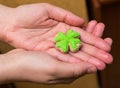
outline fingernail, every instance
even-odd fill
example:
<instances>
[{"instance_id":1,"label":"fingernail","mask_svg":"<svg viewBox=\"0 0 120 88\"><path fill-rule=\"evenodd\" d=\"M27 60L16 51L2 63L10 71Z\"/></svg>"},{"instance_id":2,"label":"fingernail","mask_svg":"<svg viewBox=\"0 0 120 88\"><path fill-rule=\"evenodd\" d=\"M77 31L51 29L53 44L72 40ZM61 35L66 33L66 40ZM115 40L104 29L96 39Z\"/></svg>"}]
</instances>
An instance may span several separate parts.
<instances>
[{"instance_id":1,"label":"fingernail","mask_svg":"<svg viewBox=\"0 0 120 88\"><path fill-rule=\"evenodd\" d=\"M111 54L101 52L101 58L104 58L102 59L105 63L109 64L112 63L113 59L112 55L109 55Z\"/></svg>"},{"instance_id":2,"label":"fingernail","mask_svg":"<svg viewBox=\"0 0 120 88\"><path fill-rule=\"evenodd\" d=\"M113 57L110 55L106 55L106 60L107 64L111 64L113 61Z\"/></svg>"},{"instance_id":3,"label":"fingernail","mask_svg":"<svg viewBox=\"0 0 120 88\"><path fill-rule=\"evenodd\" d=\"M97 72L97 70L95 66L90 67L87 71L87 73L93 73Z\"/></svg>"},{"instance_id":4,"label":"fingernail","mask_svg":"<svg viewBox=\"0 0 120 88\"><path fill-rule=\"evenodd\" d=\"M110 49L111 49L109 45L105 42L106 43L102 44L103 49L106 51L110 51Z\"/></svg>"},{"instance_id":5,"label":"fingernail","mask_svg":"<svg viewBox=\"0 0 120 88\"><path fill-rule=\"evenodd\" d=\"M98 70L103 70L105 68L105 64L101 61L95 58L91 58L91 60L90 58L88 62L96 66Z\"/></svg>"}]
</instances>

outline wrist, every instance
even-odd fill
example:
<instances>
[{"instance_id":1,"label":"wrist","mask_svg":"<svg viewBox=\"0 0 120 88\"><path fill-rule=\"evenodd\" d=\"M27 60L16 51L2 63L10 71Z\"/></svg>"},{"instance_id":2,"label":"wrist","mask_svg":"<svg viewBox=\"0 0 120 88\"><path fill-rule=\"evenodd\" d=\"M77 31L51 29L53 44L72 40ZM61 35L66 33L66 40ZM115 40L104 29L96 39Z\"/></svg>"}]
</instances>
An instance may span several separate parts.
<instances>
[{"instance_id":1,"label":"wrist","mask_svg":"<svg viewBox=\"0 0 120 88\"><path fill-rule=\"evenodd\" d=\"M14 12L14 8L7 7L0 4L0 39L1 41L5 41L6 37L6 33L9 28L11 28L12 21L13 19L12 15Z\"/></svg>"},{"instance_id":2,"label":"wrist","mask_svg":"<svg viewBox=\"0 0 120 88\"><path fill-rule=\"evenodd\" d=\"M19 72L18 65L19 67L18 62L19 61L14 60L16 59L11 56L5 54L1 54L3 55L0 55L0 84L7 83L11 82L18 81L17 79L18 79L20 73Z\"/></svg>"}]
</instances>

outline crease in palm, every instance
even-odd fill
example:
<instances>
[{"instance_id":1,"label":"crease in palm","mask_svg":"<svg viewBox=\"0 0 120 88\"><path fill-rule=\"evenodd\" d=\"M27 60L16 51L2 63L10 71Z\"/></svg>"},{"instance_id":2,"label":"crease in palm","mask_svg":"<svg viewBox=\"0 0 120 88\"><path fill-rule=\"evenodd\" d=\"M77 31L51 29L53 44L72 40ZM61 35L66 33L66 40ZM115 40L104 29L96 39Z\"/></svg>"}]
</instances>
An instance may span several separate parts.
<instances>
[{"instance_id":1,"label":"crease in palm","mask_svg":"<svg viewBox=\"0 0 120 88\"><path fill-rule=\"evenodd\" d=\"M64 23L60 22L57 22L57 24L55 20L55 23L53 19L53 26L49 25L51 26L48 26L48 24L46 24L47 27L44 28L43 26L42 29L40 24L39 26L41 27L33 28L23 28L25 27L18 29L21 31L16 30L16 31L11 33L12 36L11 37L12 40L15 40L11 42L11 45L14 45L17 49L18 47L21 48L28 50L33 50L42 51L47 53L55 57L60 60L67 61L69 61L65 59L67 58L63 59L65 58L62 59L62 58L58 56L63 55L68 56L69 54L69 58L67 59L73 58L77 58L73 56L68 53L66 54L62 53L56 49L55 44L55 43L54 39L58 32L61 32L66 33L67 30L71 28L72 29L73 29L72 27ZM54 50L52 49L56 50L55 53L52 53L51 50ZM42 23L43 24L44 24L45 27L45 24L43 23Z\"/></svg>"}]
</instances>

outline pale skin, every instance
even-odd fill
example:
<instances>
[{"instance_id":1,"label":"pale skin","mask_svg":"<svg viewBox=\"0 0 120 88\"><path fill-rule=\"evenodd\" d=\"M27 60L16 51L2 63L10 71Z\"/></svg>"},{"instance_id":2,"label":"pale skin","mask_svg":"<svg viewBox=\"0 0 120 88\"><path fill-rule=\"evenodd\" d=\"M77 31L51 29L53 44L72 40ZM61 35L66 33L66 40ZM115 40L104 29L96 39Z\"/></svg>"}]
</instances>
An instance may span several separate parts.
<instances>
[{"instance_id":1,"label":"pale skin","mask_svg":"<svg viewBox=\"0 0 120 88\"><path fill-rule=\"evenodd\" d=\"M21 49L17 49L12 51L11 51L3 55L0 55L0 68L1 66L0 73L0 84L3 83L18 81L28 81L32 82L48 84L63 83L69 83L73 81L81 76L85 74L96 72L96 70L97 70L95 66L87 62L79 61L79 63L71 63L60 61L53 57L49 55L42 52L34 51L26 51Z\"/></svg>"},{"instance_id":2,"label":"pale skin","mask_svg":"<svg viewBox=\"0 0 120 88\"><path fill-rule=\"evenodd\" d=\"M31 77L31 73L28 73L24 70L23 70L18 73L23 73L25 71L25 76L16 73L13 68L10 68L11 71L15 72L16 77L10 76L9 80L12 79L12 81L25 81L30 81L40 83L66 83L65 79L67 79L67 82L71 82L72 77L72 81L78 77L82 76L83 74L95 72L98 68L98 70L103 70L105 67L105 63L110 64L112 61L112 56L108 53L110 50L112 42L113 41L109 38L104 39L104 40L100 38L102 35L104 29L104 25L101 23L94 22L90 22L84 30L79 27L82 27L84 23L84 19L80 18L69 12L54 6L47 4L34 4L30 5L26 5L20 6L16 8L10 8L2 6L3 11L1 10L2 15L0 15L1 20L0 23L2 24L0 27L0 38L1 40L6 42L17 48L21 48L26 50L16 50L10 53L5 54L0 56L2 57L5 56L7 60L11 55L13 59L13 62L10 63L14 63L14 60L17 62L22 62L16 66L18 64L13 64L13 67L19 67L24 65L28 63L28 67L27 65L25 69L29 69L32 72L38 73L35 77ZM73 29L81 34L81 39L83 43L83 45L80 51L76 53L72 53L64 54L56 50L55 47L54 38L59 31L64 32L69 28ZM49 64L53 67L46 69L45 71L40 70L40 71L30 68L35 65L27 61L30 57L32 57L32 61L37 63L37 62ZM42 62L42 58L43 58L42 54L40 52L48 53L44 55L47 57L44 59L47 59L51 61L50 63L48 62ZM61 74L57 75L58 74L54 71L59 68L59 65L61 67L60 71L65 73ZM77 73L77 77L73 75L63 75L66 74L74 74L72 73ZM68 67L70 64L70 67L65 68L63 64L69 64ZM43 67L44 69L44 64L39 64L38 67ZM6 80L3 75L3 80L1 80L1 82L8 81ZM40 75L45 74L45 75L41 76L46 78L39 78L39 73ZM51 77L49 79L49 74L53 74L55 74ZM17 59L20 55L23 59ZM31 56L27 58L26 59L26 55ZM71 69L65 71L65 69L69 69L67 68ZM52 73L47 70L50 69ZM25 51L27 50L33 50L31 51ZM38 61L38 58L40 58L40 61ZM29 67L29 64L31 64L31 67ZM74 68L73 64L74 66L75 64L76 68ZM72 69L77 69L74 71ZM4 66L0 66L3 67L4 69ZM6 19L1 19L4 18ZM50 59L53 58L52 60ZM57 63L58 65L55 64ZM3 74L5 73L0 73ZM27 77L26 74L28 75Z\"/></svg>"},{"instance_id":3,"label":"pale skin","mask_svg":"<svg viewBox=\"0 0 120 88\"><path fill-rule=\"evenodd\" d=\"M28 81L32 82L48 84L61 83L68 83L72 82L79 77L85 74L90 73L96 72L97 69L96 68L94 65L87 62L81 61L78 62L80 63L68 63L60 61L57 60L57 59L45 54L46 53L31 51L27 51L20 49L16 49L14 50L2 55L0 55L0 65L1 69L0 74L1 79L0 80L0 84L8 82L21 81ZM95 34L95 35L100 37L100 36L103 31L100 32L99 29L101 26L102 28L104 27L98 24L99 27L97 29L93 28L89 29L93 31L98 31L98 34L92 33ZM107 41L110 45L112 42L107 40ZM90 27L96 27L96 25L92 26ZM93 21L90 22L90 23L91 24ZM87 28L86 31L88 31ZM88 25L87 27L89 27ZM8 73L10 74L7 74Z\"/></svg>"}]
</instances>

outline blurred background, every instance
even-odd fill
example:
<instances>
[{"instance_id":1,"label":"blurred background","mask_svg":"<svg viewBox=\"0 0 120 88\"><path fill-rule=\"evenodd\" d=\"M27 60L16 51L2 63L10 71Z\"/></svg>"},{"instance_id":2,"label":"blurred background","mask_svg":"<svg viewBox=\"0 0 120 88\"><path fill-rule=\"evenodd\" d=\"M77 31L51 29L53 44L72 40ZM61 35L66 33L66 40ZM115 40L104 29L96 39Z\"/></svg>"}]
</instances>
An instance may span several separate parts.
<instances>
[{"instance_id":1,"label":"blurred background","mask_svg":"<svg viewBox=\"0 0 120 88\"><path fill-rule=\"evenodd\" d=\"M102 37L105 37L110 36L113 40L114 42L112 48L112 52L111 52L114 58L114 62L110 65L107 66L107 70L106 68L105 70L94 74L90 74L80 78L71 84L51 85L45 85L32 83L20 82L16 82L16 83L0 85L0 88L68 88L66 87L71 88L120 88L120 59L119 61L120 55L120 33L120 0L0 0L0 4L7 5L5 6L15 7L23 4L40 3L44 2L50 3L52 4L68 10L81 17L85 19L86 23L90 20L94 19L98 21L104 22L106 26L104 36ZM3 53L7 52L12 49L15 49L3 42L0 42L0 52Z\"/></svg>"}]
</instances>

